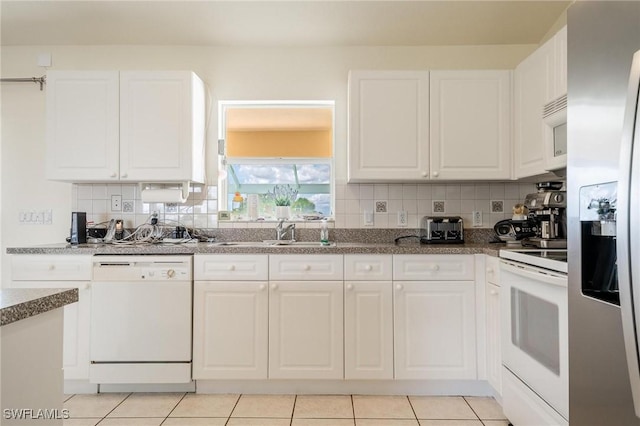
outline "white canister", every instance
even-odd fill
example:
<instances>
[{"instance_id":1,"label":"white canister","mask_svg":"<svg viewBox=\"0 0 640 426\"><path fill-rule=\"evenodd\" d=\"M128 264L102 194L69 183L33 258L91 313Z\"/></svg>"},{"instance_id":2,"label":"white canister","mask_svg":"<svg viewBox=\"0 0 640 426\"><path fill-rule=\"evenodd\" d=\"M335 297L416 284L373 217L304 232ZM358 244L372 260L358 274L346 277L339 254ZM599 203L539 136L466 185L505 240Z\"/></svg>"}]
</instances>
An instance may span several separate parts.
<instances>
[{"instance_id":1,"label":"white canister","mask_svg":"<svg viewBox=\"0 0 640 426\"><path fill-rule=\"evenodd\" d=\"M247 197L247 213L249 220L256 220L258 217L258 194L248 194Z\"/></svg>"}]
</instances>

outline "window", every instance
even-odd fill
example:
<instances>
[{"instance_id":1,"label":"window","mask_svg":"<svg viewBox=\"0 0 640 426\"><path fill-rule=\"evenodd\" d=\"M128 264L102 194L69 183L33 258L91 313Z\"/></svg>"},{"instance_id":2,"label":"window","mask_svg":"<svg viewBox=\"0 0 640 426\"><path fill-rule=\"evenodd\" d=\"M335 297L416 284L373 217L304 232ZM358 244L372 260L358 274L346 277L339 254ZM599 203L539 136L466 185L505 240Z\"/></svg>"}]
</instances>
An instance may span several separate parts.
<instances>
[{"instance_id":1,"label":"window","mask_svg":"<svg viewBox=\"0 0 640 426\"><path fill-rule=\"evenodd\" d=\"M248 208L250 198L257 199L257 218L276 220L275 193L281 190L293 195L290 207L291 219L302 219L306 216L331 216L333 212L333 120L334 102L314 102L220 102L220 123L222 146L219 166L220 174L220 210L231 210L233 220L251 220L256 213Z\"/></svg>"}]
</instances>

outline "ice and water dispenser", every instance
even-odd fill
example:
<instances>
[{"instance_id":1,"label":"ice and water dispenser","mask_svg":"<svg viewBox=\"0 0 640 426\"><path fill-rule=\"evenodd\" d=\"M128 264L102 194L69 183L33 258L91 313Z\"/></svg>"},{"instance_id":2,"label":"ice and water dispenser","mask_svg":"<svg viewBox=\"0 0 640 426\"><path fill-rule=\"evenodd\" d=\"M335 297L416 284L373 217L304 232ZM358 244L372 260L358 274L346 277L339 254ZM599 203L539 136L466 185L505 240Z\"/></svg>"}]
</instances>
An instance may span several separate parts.
<instances>
[{"instance_id":1,"label":"ice and water dispenser","mask_svg":"<svg viewBox=\"0 0 640 426\"><path fill-rule=\"evenodd\" d=\"M587 296L618 305L620 304L617 274L616 233L617 182L611 182L582 187L580 191L581 253L582 293Z\"/></svg>"}]
</instances>

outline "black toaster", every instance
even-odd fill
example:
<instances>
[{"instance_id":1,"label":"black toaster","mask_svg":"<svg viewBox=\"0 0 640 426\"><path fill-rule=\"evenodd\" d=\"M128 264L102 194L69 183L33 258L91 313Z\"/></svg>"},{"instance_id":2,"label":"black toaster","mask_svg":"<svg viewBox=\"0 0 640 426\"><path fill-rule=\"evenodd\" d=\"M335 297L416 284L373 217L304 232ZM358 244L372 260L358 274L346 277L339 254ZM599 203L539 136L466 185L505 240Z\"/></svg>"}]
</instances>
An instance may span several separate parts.
<instances>
[{"instance_id":1,"label":"black toaster","mask_svg":"<svg viewBox=\"0 0 640 426\"><path fill-rule=\"evenodd\" d=\"M421 228L420 241L423 243L464 243L463 219L458 216L426 216L421 219Z\"/></svg>"}]
</instances>

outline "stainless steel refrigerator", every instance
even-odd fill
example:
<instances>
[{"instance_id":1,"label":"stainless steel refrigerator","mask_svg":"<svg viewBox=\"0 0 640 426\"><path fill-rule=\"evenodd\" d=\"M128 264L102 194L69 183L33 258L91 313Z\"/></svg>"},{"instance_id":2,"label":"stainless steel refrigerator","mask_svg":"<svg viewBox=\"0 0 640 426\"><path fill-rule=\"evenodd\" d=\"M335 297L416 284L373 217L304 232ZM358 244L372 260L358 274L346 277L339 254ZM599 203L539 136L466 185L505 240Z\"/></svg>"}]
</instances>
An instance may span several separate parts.
<instances>
[{"instance_id":1,"label":"stainless steel refrigerator","mask_svg":"<svg viewBox=\"0 0 640 426\"><path fill-rule=\"evenodd\" d=\"M568 114L567 118L568 152L567 170L569 277L568 309L569 319L569 420L571 425L585 426L619 425L628 426L640 425L640 379L636 338L636 317L640 318L640 185L629 193L629 176L640 182L640 120L637 105L639 67L630 80L634 53L640 49L640 1L577 1L568 9ZM635 282L639 311L634 314L629 282L634 267L637 272ZM634 174L629 173L631 148L634 130L636 161ZM632 250L628 258L626 251L630 246Z\"/></svg>"}]
</instances>

